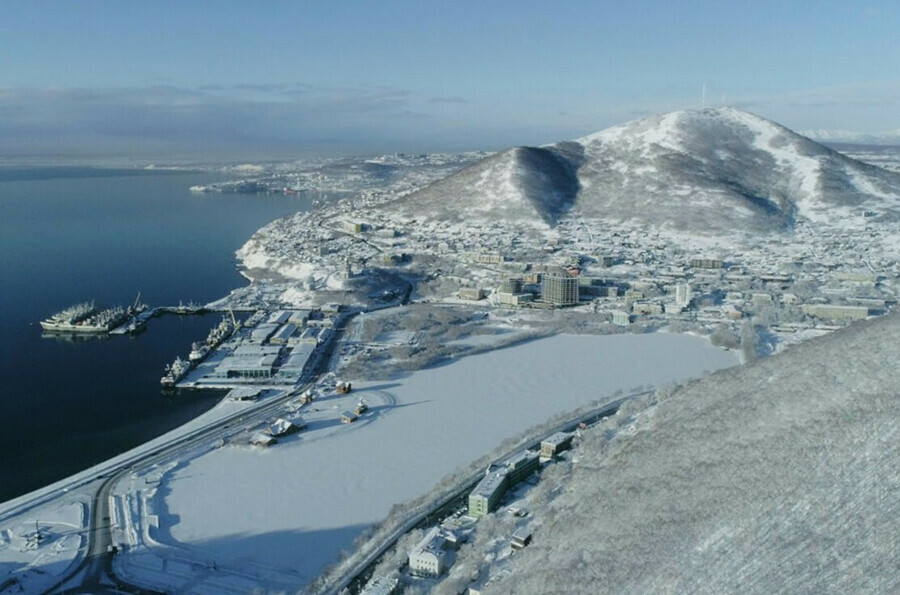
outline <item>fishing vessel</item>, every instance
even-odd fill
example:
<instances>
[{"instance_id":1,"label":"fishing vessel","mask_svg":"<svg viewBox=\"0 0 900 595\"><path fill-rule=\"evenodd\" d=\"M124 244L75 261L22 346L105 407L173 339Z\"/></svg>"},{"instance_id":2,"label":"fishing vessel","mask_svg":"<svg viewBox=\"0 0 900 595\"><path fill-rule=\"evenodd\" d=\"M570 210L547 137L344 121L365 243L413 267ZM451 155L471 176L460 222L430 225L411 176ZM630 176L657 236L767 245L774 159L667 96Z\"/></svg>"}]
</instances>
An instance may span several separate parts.
<instances>
[{"instance_id":1,"label":"fishing vessel","mask_svg":"<svg viewBox=\"0 0 900 595\"><path fill-rule=\"evenodd\" d=\"M239 324L234 316L233 312L229 311L230 316L224 316L218 325L212 328L209 334L204 342L196 342L192 344L192 350L189 355L188 359L192 362L198 362L202 360L213 350L230 337L233 332L238 328Z\"/></svg>"},{"instance_id":2,"label":"fishing vessel","mask_svg":"<svg viewBox=\"0 0 900 595\"><path fill-rule=\"evenodd\" d=\"M128 312L120 307L97 309L93 302L86 302L66 309L40 322L41 327L45 330L56 332L87 333L106 333L117 326L129 316Z\"/></svg>"},{"instance_id":3,"label":"fishing vessel","mask_svg":"<svg viewBox=\"0 0 900 595\"><path fill-rule=\"evenodd\" d=\"M183 360L179 357L176 358L172 364L166 366L165 373L160 380L160 384L164 387L169 388L174 387L178 381L182 379L192 367L191 361Z\"/></svg>"},{"instance_id":4,"label":"fishing vessel","mask_svg":"<svg viewBox=\"0 0 900 595\"><path fill-rule=\"evenodd\" d=\"M123 324L126 320L135 318L146 309L147 305L140 303L140 292L135 303L126 309L119 307L98 309L93 301L77 304L59 312L40 322L41 327L45 330L57 333L106 333Z\"/></svg>"},{"instance_id":5,"label":"fishing vessel","mask_svg":"<svg viewBox=\"0 0 900 595\"><path fill-rule=\"evenodd\" d=\"M192 345L192 349L188 357L189 361L194 362L198 362L204 359L208 354L210 350L209 344L205 343L193 342Z\"/></svg>"},{"instance_id":6,"label":"fishing vessel","mask_svg":"<svg viewBox=\"0 0 900 595\"><path fill-rule=\"evenodd\" d=\"M73 325L85 319L96 311L95 303L91 302L85 302L83 303L74 305L51 316L41 322L41 327L45 330L54 330L61 325Z\"/></svg>"}]
</instances>

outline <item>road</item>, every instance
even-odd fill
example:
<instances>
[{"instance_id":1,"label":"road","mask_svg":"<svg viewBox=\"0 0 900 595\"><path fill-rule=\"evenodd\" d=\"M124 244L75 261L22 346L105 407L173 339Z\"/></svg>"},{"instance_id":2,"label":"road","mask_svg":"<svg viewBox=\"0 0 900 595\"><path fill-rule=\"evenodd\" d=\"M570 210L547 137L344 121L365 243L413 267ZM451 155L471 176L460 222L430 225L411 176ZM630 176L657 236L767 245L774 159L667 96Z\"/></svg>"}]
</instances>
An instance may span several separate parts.
<instances>
[{"instance_id":1,"label":"road","mask_svg":"<svg viewBox=\"0 0 900 595\"><path fill-rule=\"evenodd\" d=\"M447 494L435 501L426 509L411 513L404 523L384 538L375 549L338 576L330 580L331 584L326 583L319 592L331 594L339 593L358 582L378 559L404 535L417 526L426 518L472 489L484 476L483 470L479 470L459 481L452 493ZM524 440L516 447L503 453L494 460L495 465L501 463L524 449L539 448L541 441L558 431L573 431L582 423L589 424L613 413L626 401L649 393L652 391L640 391L611 401L589 411L575 416Z\"/></svg>"},{"instance_id":2,"label":"road","mask_svg":"<svg viewBox=\"0 0 900 595\"><path fill-rule=\"evenodd\" d=\"M109 504L110 493L118 482L133 473L140 473L171 459L182 456L188 451L210 445L219 440L265 421L287 401L294 398L314 384L309 382L291 391L262 403L252 410L241 411L181 438L177 438L169 445L133 460L102 481L95 489L90 510L90 526L87 536L87 553L81 563L48 591L77 592L95 592L98 587L117 585L119 590L135 593L143 593L149 591L128 584L116 577L112 569L112 554L107 551L112 543ZM83 573L79 588L74 591L69 590L67 585Z\"/></svg>"},{"instance_id":3,"label":"road","mask_svg":"<svg viewBox=\"0 0 900 595\"><path fill-rule=\"evenodd\" d=\"M328 341L316 355L313 369L307 373L303 383L282 394L263 401L254 406L212 423L187 435L174 438L170 443L150 453L138 455L107 470L97 478L102 482L95 486L89 513L90 525L86 536L87 544L85 558L63 578L50 588L47 592L86 592L95 593L99 591L139 593L153 593L138 586L129 584L115 576L112 566L113 552L107 551L112 544L109 504L110 495L117 483L133 473L139 473L173 458L177 458L194 449L212 445L217 441L266 421L287 402L313 386L323 367L329 360L347 322L359 312L351 312L341 316Z\"/></svg>"},{"instance_id":4,"label":"road","mask_svg":"<svg viewBox=\"0 0 900 595\"><path fill-rule=\"evenodd\" d=\"M109 505L110 495L118 482L133 473L139 473L198 448L209 447L217 441L256 425L268 419L287 402L314 385L324 366L329 360L349 321L359 312L351 312L341 316L341 324L337 325L328 342L319 353L313 369L308 374L304 383L283 394L261 402L251 409L243 410L184 436L174 438L169 444L148 454L138 455L108 471L106 477L98 476L89 513L90 525L87 535L87 551L84 559L61 580L47 592L110 592L153 593L136 585L129 584L116 576L112 566L114 552L108 552L112 543ZM470 490L484 475L480 470L457 483L457 489L441 498L426 509L411 514L402 525L383 540L378 547L333 581L331 587L325 587L327 592L339 592L354 582L403 535L440 509ZM626 400L647 393L642 392L617 399L559 424L529 439L526 444L537 445L546 437L558 431L574 429L579 423L598 419L615 411ZM517 448L505 453L496 459L499 463L525 448L520 444ZM401 304L409 303L410 290L408 286Z\"/></svg>"}]
</instances>

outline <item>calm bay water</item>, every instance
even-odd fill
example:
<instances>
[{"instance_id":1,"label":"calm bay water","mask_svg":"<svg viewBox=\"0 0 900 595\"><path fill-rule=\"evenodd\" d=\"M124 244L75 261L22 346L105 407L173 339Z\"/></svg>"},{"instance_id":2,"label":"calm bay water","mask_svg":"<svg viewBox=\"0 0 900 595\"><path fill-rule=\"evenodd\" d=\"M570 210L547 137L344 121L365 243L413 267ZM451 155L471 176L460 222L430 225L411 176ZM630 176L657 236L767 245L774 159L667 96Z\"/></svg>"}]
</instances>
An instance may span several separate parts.
<instances>
[{"instance_id":1,"label":"calm bay water","mask_svg":"<svg viewBox=\"0 0 900 595\"><path fill-rule=\"evenodd\" d=\"M155 317L141 336L72 341L43 338L38 321L75 302L94 300L100 305L127 305L140 290L149 305L176 305L180 300L202 303L212 300L247 282L236 273L234 252L258 228L279 216L309 208L310 196L194 195L188 187L220 179L210 174L67 168L0 168L0 437L0 502L70 475L172 429L213 406L219 395L191 392L174 395L162 395L158 381L164 366L178 354L185 356L192 341L204 338L219 316Z\"/></svg>"}]
</instances>

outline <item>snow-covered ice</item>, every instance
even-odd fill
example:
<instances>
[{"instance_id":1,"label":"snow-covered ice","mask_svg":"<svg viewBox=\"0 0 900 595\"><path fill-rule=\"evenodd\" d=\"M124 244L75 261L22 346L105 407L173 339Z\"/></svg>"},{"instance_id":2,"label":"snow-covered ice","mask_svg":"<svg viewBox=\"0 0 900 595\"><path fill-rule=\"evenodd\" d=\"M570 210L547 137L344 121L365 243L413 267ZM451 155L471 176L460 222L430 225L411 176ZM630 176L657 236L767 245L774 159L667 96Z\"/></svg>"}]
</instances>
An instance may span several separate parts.
<instances>
[{"instance_id":1,"label":"snow-covered ice","mask_svg":"<svg viewBox=\"0 0 900 595\"><path fill-rule=\"evenodd\" d=\"M296 571L300 582L309 582L344 549L350 548L355 537L365 528L385 517L392 505L420 496L446 475L496 448L503 440L560 413L611 396L616 390L670 383L736 364L736 356L695 337L662 333L642 335L590 336L557 336L461 359L453 364L419 371L398 380L374 384L354 381L354 394L328 398L315 402L316 413L303 412L311 429L268 449L233 446L210 451L164 475L154 507L161 524L157 540L222 564L237 563L246 568L276 567ZM357 423L342 426L338 416L358 398L364 396L371 409Z\"/></svg>"}]
</instances>

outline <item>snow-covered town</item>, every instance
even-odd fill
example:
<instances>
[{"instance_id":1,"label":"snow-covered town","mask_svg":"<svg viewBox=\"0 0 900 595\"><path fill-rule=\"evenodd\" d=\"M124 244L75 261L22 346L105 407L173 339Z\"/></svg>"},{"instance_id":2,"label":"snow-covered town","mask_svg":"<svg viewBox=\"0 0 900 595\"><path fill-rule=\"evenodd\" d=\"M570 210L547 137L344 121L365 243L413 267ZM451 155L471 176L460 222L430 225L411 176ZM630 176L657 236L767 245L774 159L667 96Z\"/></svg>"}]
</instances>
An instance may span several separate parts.
<instances>
[{"instance_id":1,"label":"snow-covered town","mask_svg":"<svg viewBox=\"0 0 900 595\"><path fill-rule=\"evenodd\" d=\"M301 171L244 166L234 174L261 174L194 192L287 192L346 191L348 195L267 224L237 251L239 267L250 283L201 308L224 315L205 342L173 347L173 354L190 353L165 370L163 385L188 399L193 390L227 390L218 406L180 429L73 477L0 506L0 592L53 591L81 586L196 593L287 591L391 593L406 589L477 593L508 572L506 560L529 545L548 498L559 490L555 478L575 463L582 434L628 434L641 415L627 409L631 399L789 349L793 345L887 313L894 308L900 279L900 227L880 209L840 207L825 221L812 210L784 230L761 234L752 228L705 233L634 219L571 215L528 203L530 176L493 186L511 155L384 157L360 168L317 164ZM470 190L454 175L486 179L481 205L445 218L439 198L450 189L462 196ZM378 163L392 163L390 182L374 179L383 173ZM714 116L744 119L727 110Z\"/></svg>"},{"instance_id":2,"label":"snow-covered town","mask_svg":"<svg viewBox=\"0 0 900 595\"><path fill-rule=\"evenodd\" d=\"M381 200L353 201L274 222L256 234L239 252L246 276L271 281L235 291L218 305L240 307L260 302L273 306L309 307L323 300L373 299L380 292L393 299L407 281L415 284L417 302L470 305L517 311L569 307L582 312L590 323L634 324L642 328L671 327L708 334L721 328L717 339L732 347L751 321L763 349L773 350L806 334L818 334L840 328L851 321L884 314L896 303L897 282L900 272L895 226L869 221L872 214L863 211L829 226L800 225L790 237L747 238L738 229L732 238L707 238L665 230L650 233L638 226L601 220L560 221L552 230L483 220L455 223L404 218L383 205Z\"/></svg>"},{"instance_id":3,"label":"snow-covered town","mask_svg":"<svg viewBox=\"0 0 900 595\"><path fill-rule=\"evenodd\" d=\"M864 2L385 2L260 1L44 2L0 3L4 64L0 102L0 595L39 593L398 595L691 594L900 595L900 110L900 1Z\"/></svg>"}]
</instances>

